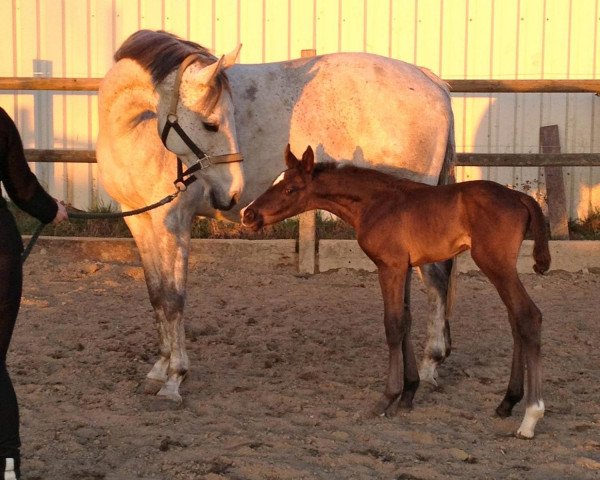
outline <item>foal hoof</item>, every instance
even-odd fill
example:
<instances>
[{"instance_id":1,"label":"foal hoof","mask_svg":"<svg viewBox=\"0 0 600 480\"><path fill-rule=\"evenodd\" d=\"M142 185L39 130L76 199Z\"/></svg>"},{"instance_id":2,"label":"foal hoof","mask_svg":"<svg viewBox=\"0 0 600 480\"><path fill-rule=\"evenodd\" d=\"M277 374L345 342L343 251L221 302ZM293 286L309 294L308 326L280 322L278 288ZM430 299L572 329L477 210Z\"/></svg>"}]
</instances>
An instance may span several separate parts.
<instances>
[{"instance_id":1,"label":"foal hoof","mask_svg":"<svg viewBox=\"0 0 600 480\"><path fill-rule=\"evenodd\" d=\"M495 409L497 415L501 418L506 418L511 416L512 412L512 406L508 405L503 402Z\"/></svg>"},{"instance_id":2,"label":"foal hoof","mask_svg":"<svg viewBox=\"0 0 600 480\"><path fill-rule=\"evenodd\" d=\"M146 378L142 385L142 390L144 394L151 395L156 395L160 391L164 384L164 382L156 379Z\"/></svg>"},{"instance_id":3,"label":"foal hoof","mask_svg":"<svg viewBox=\"0 0 600 480\"><path fill-rule=\"evenodd\" d=\"M392 417L396 415L398 407L397 397L391 399L385 395L384 395L375 405L371 412L376 416L383 417Z\"/></svg>"}]
</instances>

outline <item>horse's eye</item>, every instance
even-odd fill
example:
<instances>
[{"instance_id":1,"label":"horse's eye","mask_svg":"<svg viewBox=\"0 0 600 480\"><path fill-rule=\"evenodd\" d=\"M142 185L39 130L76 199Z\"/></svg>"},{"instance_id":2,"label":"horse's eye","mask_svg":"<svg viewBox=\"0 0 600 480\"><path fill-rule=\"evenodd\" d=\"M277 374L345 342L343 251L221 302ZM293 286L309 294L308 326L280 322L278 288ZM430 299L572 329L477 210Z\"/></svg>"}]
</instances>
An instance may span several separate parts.
<instances>
[{"instance_id":1,"label":"horse's eye","mask_svg":"<svg viewBox=\"0 0 600 480\"><path fill-rule=\"evenodd\" d=\"M297 190L294 187L290 186L289 186L285 188L284 193L287 195L289 195L295 192Z\"/></svg>"},{"instance_id":2,"label":"horse's eye","mask_svg":"<svg viewBox=\"0 0 600 480\"><path fill-rule=\"evenodd\" d=\"M219 125L215 123L203 122L203 126L206 130L211 132L215 132L215 133L219 131Z\"/></svg>"}]
</instances>

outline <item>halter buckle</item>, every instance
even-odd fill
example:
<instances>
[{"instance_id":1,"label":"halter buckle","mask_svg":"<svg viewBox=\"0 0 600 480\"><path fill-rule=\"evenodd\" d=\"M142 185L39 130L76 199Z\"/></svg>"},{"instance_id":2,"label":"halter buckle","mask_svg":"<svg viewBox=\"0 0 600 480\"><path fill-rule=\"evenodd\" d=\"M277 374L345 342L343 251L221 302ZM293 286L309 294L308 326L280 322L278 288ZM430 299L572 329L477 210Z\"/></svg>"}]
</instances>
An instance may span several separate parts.
<instances>
[{"instance_id":1,"label":"halter buckle","mask_svg":"<svg viewBox=\"0 0 600 480\"><path fill-rule=\"evenodd\" d=\"M198 160L197 165L198 163L200 167L199 170L201 170L207 168L212 165L212 163L209 156L207 155L205 155L205 156Z\"/></svg>"}]
</instances>

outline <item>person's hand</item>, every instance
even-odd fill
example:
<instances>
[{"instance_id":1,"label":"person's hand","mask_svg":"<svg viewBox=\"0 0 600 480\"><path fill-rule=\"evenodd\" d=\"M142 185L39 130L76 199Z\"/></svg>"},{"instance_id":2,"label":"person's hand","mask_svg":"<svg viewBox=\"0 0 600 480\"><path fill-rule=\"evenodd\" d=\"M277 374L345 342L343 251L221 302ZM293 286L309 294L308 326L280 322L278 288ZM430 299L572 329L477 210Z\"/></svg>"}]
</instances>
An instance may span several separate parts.
<instances>
[{"instance_id":1,"label":"person's hand","mask_svg":"<svg viewBox=\"0 0 600 480\"><path fill-rule=\"evenodd\" d=\"M62 202L57 200L56 202L58 207L57 213L53 221L54 224L57 224L65 220L68 220L68 214L66 209L63 203Z\"/></svg>"}]
</instances>

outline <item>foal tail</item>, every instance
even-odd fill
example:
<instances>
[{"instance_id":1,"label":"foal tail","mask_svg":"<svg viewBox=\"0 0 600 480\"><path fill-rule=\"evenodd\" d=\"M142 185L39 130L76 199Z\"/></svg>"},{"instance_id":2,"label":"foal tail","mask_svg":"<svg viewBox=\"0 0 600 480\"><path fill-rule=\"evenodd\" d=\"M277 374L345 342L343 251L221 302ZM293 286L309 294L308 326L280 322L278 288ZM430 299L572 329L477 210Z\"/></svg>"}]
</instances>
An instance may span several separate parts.
<instances>
[{"instance_id":1,"label":"foal tail","mask_svg":"<svg viewBox=\"0 0 600 480\"><path fill-rule=\"evenodd\" d=\"M545 221L541 208L536 200L526 194L522 194L520 197L521 202L526 206L529 212L529 226L533 234L534 240L533 256L535 263L533 267L534 271L539 274L543 274L548 271L551 261L551 256L549 250Z\"/></svg>"}]
</instances>

